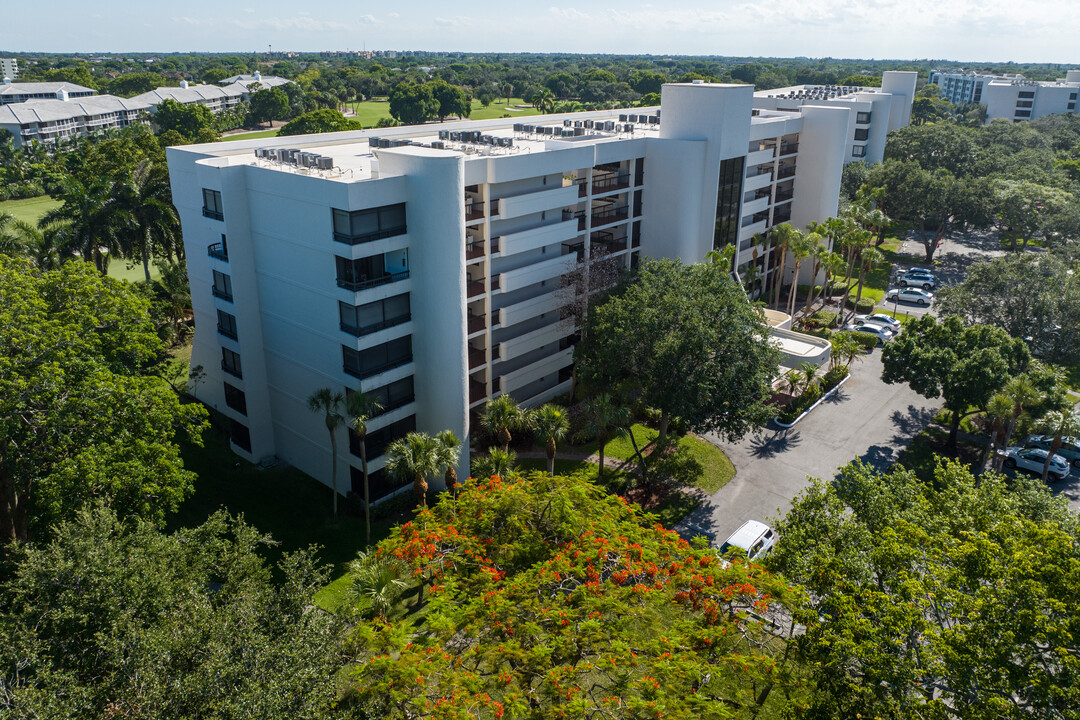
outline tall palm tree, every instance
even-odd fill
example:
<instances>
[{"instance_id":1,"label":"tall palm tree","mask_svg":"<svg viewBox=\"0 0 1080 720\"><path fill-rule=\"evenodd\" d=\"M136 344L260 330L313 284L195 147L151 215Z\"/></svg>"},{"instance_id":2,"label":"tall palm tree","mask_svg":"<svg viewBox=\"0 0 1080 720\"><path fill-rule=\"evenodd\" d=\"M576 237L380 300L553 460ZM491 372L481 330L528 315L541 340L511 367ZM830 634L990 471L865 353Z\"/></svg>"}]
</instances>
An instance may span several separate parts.
<instances>
[{"instance_id":1,"label":"tall palm tree","mask_svg":"<svg viewBox=\"0 0 1080 720\"><path fill-rule=\"evenodd\" d=\"M803 310L803 318L808 317L811 307L817 296L817 286L816 279L819 273L825 265L828 256L832 254L827 247L825 236L816 232L808 234L808 241L811 245L809 255L812 260L812 268L810 284ZM828 283L828 271L821 287L823 293Z\"/></svg>"},{"instance_id":2,"label":"tall palm tree","mask_svg":"<svg viewBox=\"0 0 1080 720\"><path fill-rule=\"evenodd\" d=\"M804 260L811 256L814 244L810 236L797 230L792 235L789 246L794 258L794 271L787 304L787 314L794 316L795 301L800 269Z\"/></svg>"},{"instance_id":3,"label":"tall palm tree","mask_svg":"<svg viewBox=\"0 0 1080 720\"><path fill-rule=\"evenodd\" d=\"M584 429L586 433L597 438L599 460L598 479L602 479L605 459L605 446L610 439L620 436L626 432L626 427L630 422L630 414L629 409L615 401L610 394L603 393L585 402L585 420Z\"/></svg>"},{"instance_id":4,"label":"tall palm tree","mask_svg":"<svg viewBox=\"0 0 1080 720\"><path fill-rule=\"evenodd\" d=\"M885 256L878 249L871 247L864 247L859 254L859 272L856 296L853 313L857 313L864 285L866 275L869 270L885 261Z\"/></svg>"},{"instance_id":5,"label":"tall palm tree","mask_svg":"<svg viewBox=\"0 0 1080 720\"><path fill-rule=\"evenodd\" d=\"M816 363L810 362L803 362L797 368L800 376L804 394L815 384L820 367Z\"/></svg>"},{"instance_id":6,"label":"tall palm tree","mask_svg":"<svg viewBox=\"0 0 1080 720\"><path fill-rule=\"evenodd\" d=\"M66 177L62 183L63 190L60 195L63 205L49 211L39 219L38 226L42 228L59 223L64 223L63 233L71 247L78 249L84 261L94 263L99 272L106 275L109 256L122 254L121 238L124 224L113 182L106 180L100 180L87 185L73 177ZM108 253L100 251L103 246Z\"/></svg>"},{"instance_id":7,"label":"tall palm tree","mask_svg":"<svg viewBox=\"0 0 1080 720\"><path fill-rule=\"evenodd\" d=\"M363 494L365 518L366 540L367 545L371 544L370 499L369 478L369 473L366 455L367 422L382 409L380 404L374 399L362 392L357 391L347 394L345 401L345 413L351 428L358 438L359 443L363 478Z\"/></svg>"},{"instance_id":8,"label":"tall palm tree","mask_svg":"<svg viewBox=\"0 0 1080 720\"><path fill-rule=\"evenodd\" d=\"M1047 413L1038 423L1038 427L1043 433L1052 437L1051 443L1042 472L1042 481L1047 481L1050 463L1053 456L1062 446L1064 438L1069 437L1074 438L1080 436L1080 421L1074 413L1054 410Z\"/></svg>"},{"instance_id":9,"label":"tall palm tree","mask_svg":"<svg viewBox=\"0 0 1080 720\"><path fill-rule=\"evenodd\" d=\"M1014 432L1019 419L1025 408L1037 403L1042 399L1042 395L1028 376L1020 375L1010 379L1001 391L1012 402L1012 409L1001 438L1002 447L1007 446ZM993 459L993 469L1000 473L1004 457L996 454Z\"/></svg>"},{"instance_id":10,"label":"tall palm tree","mask_svg":"<svg viewBox=\"0 0 1080 720\"><path fill-rule=\"evenodd\" d=\"M987 404L985 415L987 427L987 442L979 466L984 470L997 447L1005 447L1007 441L1005 437L1005 430L1013 413L1013 401L1005 392L999 392L990 398Z\"/></svg>"},{"instance_id":11,"label":"tall palm tree","mask_svg":"<svg viewBox=\"0 0 1080 720\"><path fill-rule=\"evenodd\" d=\"M404 439L395 440L387 449L388 460L386 468L397 481L402 483L412 481L414 493L418 505L426 508L426 495L428 488L426 478L437 473L441 465L440 460L443 452L439 440L424 432L409 432Z\"/></svg>"},{"instance_id":12,"label":"tall palm tree","mask_svg":"<svg viewBox=\"0 0 1080 720\"><path fill-rule=\"evenodd\" d=\"M439 460L440 464L445 465L444 481L447 489L452 495L456 494L457 477L456 466L460 458L461 448L461 442L451 430L447 429L438 433L436 437L440 445L439 449L440 455Z\"/></svg>"},{"instance_id":13,"label":"tall palm tree","mask_svg":"<svg viewBox=\"0 0 1080 720\"><path fill-rule=\"evenodd\" d=\"M139 258L142 262L146 283L151 280L149 267L151 256L156 246L163 249L170 248L176 244L180 226L177 214L171 203L171 192L167 175L158 171L151 160L144 160L135 167L118 187L119 213L123 226L125 256L132 258Z\"/></svg>"},{"instance_id":14,"label":"tall palm tree","mask_svg":"<svg viewBox=\"0 0 1080 720\"><path fill-rule=\"evenodd\" d=\"M546 404L536 410L534 414L536 437L538 442L545 445L548 462L549 474L553 476L554 472L556 449L556 443L564 438L569 431L570 425L566 410L558 405Z\"/></svg>"},{"instance_id":15,"label":"tall palm tree","mask_svg":"<svg viewBox=\"0 0 1080 720\"><path fill-rule=\"evenodd\" d=\"M489 400L485 406L480 418L480 426L501 444L504 451L508 451L512 437L511 433L531 429L531 414L522 408L507 394L503 394Z\"/></svg>"},{"instance_id":16,"label":"tall palm tree","mask_svg":"<svg viewBox=\"0 0 1080 720\"><path fill-rule=\"evenodd\" d=\"M783 277L786 261L787 252L794 236L800 232L788 223L784 223L769 230L768 235L773 246L779 250L779 264L773 274L774 292L773 306L779 310L780 296L784 278Z\"/></svg>"},{"instance_id":17,"label":"tall palm tree","mask_svg":"<svg viewBox=\"0 0 1080 720\"><path fill-rule=\"evenodd\" d=\"M324 417L324 422L330 438L331 450L332 478L333 506L333 518L337 518L338 509L337 460L337 436L336 431L344 422L344 417L341 412L343 397L341 393L334 391L329 388L320 388L312 393L307 400L309 409L314 413L322 413Z\"/></svg>"}]
</instances>

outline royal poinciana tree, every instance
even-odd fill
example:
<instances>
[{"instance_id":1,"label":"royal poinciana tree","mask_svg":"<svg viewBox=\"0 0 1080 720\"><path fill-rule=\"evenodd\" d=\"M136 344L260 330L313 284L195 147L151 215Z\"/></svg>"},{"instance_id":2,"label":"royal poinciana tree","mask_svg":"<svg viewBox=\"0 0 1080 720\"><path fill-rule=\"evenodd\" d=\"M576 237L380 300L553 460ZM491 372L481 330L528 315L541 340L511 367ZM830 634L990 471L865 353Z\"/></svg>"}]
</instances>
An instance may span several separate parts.
<instances>
[{"instance_id":1,"label":"royal poinciana tree","mask_svg":"<svg viewBox=\"0 0 1080 720\"><path fill-rule=\"evenodd\" d=\"M695 432L713 431L734 440L768 419L769 382L777 372L780 354L771 344L769 328L761 312L747 302L746 297L724 268L712 263L685 265L675 260L646 261L637 275L628 279L603 302L590 309L583 338L576 348L580 379L592 389L638 399L661 412L660 431L663 440L671 417L679 417Z\"/></svg>"},{"instance_id":2,"label":"royal poinciana tree","mask_svg":"<svg viewBox=\"0 0 1080 720\"><path fill-rule=\"evenodd\" d=\"M358 716L388 718L551 718L555 717L694 718L747 717L785 707L799 692L785 641L804 596L784 581L747 562L721 563L714 550L693 548L674 533L649 523L643 513L585 480L534 474L530 477L465 481L456 500L446 494L434 508L422 511L379 546L379 554L427 575L432 585L424 626L419 632L411 621L358 626L349 697Z\"/></svg>"},{"instance_id":3,"label":"royal poinciana tree","mask_svg":"<svg viewBox=\"0 0 1080 720\"><path fill-rule=\"evenodd\" d=\"M844 468L835 482L816 481L798 497L777 528L782 539L765 565L808 590L818 622L793 639L810 685L809 706L800 717L978 720L1035 718L1076 719L1080 701L1080 618L1074 603L1080 588L1080 560L1076 515L1036 479L1021 476L1010 481L993 472L976 479L965 465L949 461L938 467L933 485L902 468L882 476L861 463Z\"/></svg>"}]
</instances>

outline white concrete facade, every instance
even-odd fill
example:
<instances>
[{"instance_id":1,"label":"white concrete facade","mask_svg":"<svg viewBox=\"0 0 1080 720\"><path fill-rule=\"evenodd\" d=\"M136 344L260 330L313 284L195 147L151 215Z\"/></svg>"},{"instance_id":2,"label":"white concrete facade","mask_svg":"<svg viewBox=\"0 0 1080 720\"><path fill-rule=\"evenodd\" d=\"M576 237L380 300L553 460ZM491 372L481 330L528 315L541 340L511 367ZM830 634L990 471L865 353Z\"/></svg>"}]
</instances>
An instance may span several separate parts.
<instances>
[{"instance_id":1,"label":"white concrete facade","mask_svg":"<svg viewBox=\"0 0 1080 720\"><path fill-rule=\"evenodd\" d=\"M1046 115L1077 112L1080 89L1080 70L1068 70L1065 78L1060 78L1055 81L1032 81L1019 74L995 74L963 70L951 72L933 70L928 80L942 88L942 96L954 104L984 103L987 107L987 121L1001 118L1016 121L1037 119Z\"/></svg>"},{"instance_id":2,"label":"white concrete facade","mask_svg":"<svg viewBox=\"0 0 1080 720\"><path fill-rule=\"evenodd\" d=\"M0 80L5 79L16 80L19 74L18 61L16 58L0 58Z\"/></svg>"},{"instance_id":3,"label":"white concrete facade","mask_svg":"<svg viewBox=\"0 0 1080 720\"><path fill-rule=\"evenodd\" d=\"M305 398L320 387L378 394L387 410L369 422L368 456L376 500L400 490L382 472L387 442L415 428L433 433L447 428L466 438L472 418L488 399L504 392L530 407L569 391L578 313L586 292L617 268L633 268L643 255L698 261L711 249L731 242L739 248L738 265L768 279L773 251L759 244L766 229L784 222L803 224L835 214L851 124L850 107L826 104L782 112L755 109L751 85L665 84L660 107L529 117L530 123L499 119L177 147L167 150L174 198L182 220L196 325L192 362L207 371L196 394L235 422L234 450L253 461L276 455L329 485L330 447L322 419L306 410ZM348 488L361 467L348 442L338 442L339 487ZM457 472L468 473L467 449ZM332 159L320 170L316 156Z\"/></svg>"},{"instance_id":4,"label":"white concrete facade","mask_svg":"<svg viewBox=\"0 0 1080 720\"><path fill-rule=\"evenodd\" d=\"M76 99L33 100L25 102L0 105L0 128L12 133L16 147L35 142L50 144L59 139L64 139L109 129L126 127L138 123L148 124L147 114L152 106L147 103L105 95L95 95Z\"/></svg>"},{"instance_id":5,"label":"white concrete facade","mask_svg":"<svg viewBox=\"0 0 1080 720\"><path fill-rule=\"evenodd\" d=\"M186 81L182 81L180 87L160 87L148 92L130 98L135 101L146 102L153 106L152 113L156 112L157 106L166 99L182 104L199 104L208 108L211 112L216 113L232 109L239 105L246 91L243 87L235 84L224 87L203 84L189 85Z\"/></svg>"}]
</instances>

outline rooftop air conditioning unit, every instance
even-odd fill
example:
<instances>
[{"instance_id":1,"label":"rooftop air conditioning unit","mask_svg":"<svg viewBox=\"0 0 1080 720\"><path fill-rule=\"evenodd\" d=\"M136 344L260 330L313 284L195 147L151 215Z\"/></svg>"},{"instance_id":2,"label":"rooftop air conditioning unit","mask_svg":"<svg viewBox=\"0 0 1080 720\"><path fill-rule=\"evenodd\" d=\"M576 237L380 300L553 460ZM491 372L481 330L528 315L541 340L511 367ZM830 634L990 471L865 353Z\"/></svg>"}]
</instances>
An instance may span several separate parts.
<instances>
[{"instance_id":1,"label":"rooftop air conditioning unit","mask_svg":"<svg viewBox=\"0 0 1080 720\"><path fill-rule=\"evenodd\" d=\"M628 117L627 114L620 114L619 117L619 122L626 122Z\"/></svg>"},{"instance_id":2,"label":"rooftop air conditioning unit","mask_svg":"<svg viewBox=\"0 0 1080 720\"><path fill-rule=\"evenodd\" d=\"M594 121L590 119L587 119L583 121L583 126L588 129L592 129L594 125Z\"/></svg>"},{"instance_id":3,"label":"rooftop air conditioning unit","mask_svg":"<svg viewBox=\"0 0 1080 720\"><path fill-rule=\"evenodd\" d=\"M441 141L433 141L430 146L434 149L439 149L441 150L445 148L444 142L440 140Z\"/></svg>"},{"instance_id":4,"label":"rooftop air conditioning unit","mask_svg":"<svg viewBox=\"0 0 1080 720\"><path fill-rule=\"evenodd\" d=\"M638 121L638 115L634 114L630 114L627 119L631 123L637 123Z\"/></svg>"},{"instance_id":5,"label":"rooftop air conditioning unit","mask_svg":"<svg viewBox=\"0 0 1080 720\"><path fill-rule=\"evenodd\" d=\"M317 169L324 170L331 170L333 167L333 158L326 156L318 156L316 159L316 165Z\"/></svg>"},{"instance_id":6,"label":"rooftop air conditioning unit","mask_svg":"<svg viewBox=\"0 0 1080 720\"><path fill-rule=\"evenodd\" d=\"M571 127L573 122L569 119L564 119L563 122L563 126L566 127Z\"/></svg>"},{"instance_id":7,"label":"rooftop air conditioning unit","mask_svg":"<svg viewBox=\"0 0 1080 720\"><path fill-rule=\"evenodd\" d=\"M438 132L438 136L440 140L447 140L449 136L449 131L445 130L441 130Z\"/></svg>"}]
</instances>

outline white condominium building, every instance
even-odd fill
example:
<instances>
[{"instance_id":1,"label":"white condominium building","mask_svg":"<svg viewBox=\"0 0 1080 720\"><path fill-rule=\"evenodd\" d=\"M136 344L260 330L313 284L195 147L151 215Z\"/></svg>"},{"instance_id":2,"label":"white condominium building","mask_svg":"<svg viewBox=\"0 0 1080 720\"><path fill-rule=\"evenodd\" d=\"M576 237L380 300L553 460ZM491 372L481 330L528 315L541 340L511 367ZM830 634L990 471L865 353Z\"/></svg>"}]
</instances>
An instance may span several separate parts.
<instances>
[{"instance_id":1,"label":"white condominium building","mask_svg":"<svg viewBox=\"0 0 1080 720\"><path fill-rule=\"evenodd\" d=\"M760 235L783 221L802 226L837 212L840 179L851 136L851 109L840 103L806 104L793 111L756 110L752 85L665 84L660 107L481 121L470 121L168 148L173 197L182 221L196 330L191 363L207 373L194 392L231 419L233 450L254 462L274 455L329 485L331 451L322 418L308 411L305 399L318 387L373 395L384 409L370 421L367 448L375 500L401 490L384 471L386 445L414 429L467 436L475 415L489 398L504 392L530 407L568 392L579 311L586 292L647 257L700 261L708 250L735 243L739 267L769 281L776 263ZM334 460L358 488L361 467L354 437ZM458 475L469 471L467 448Z\"/></svg>"},{"instance_id":2,"label":"white condominium building","mask_svg":"<svg viewBox=\"0 0 1080 720\"><path fill-rule=\"evenodd\" d=\"M1066 77L1053 81L1032 81L1019 74L1007 74L997 75L972 71L944 72L931 70L929 82L940 85L944 98L955 104L984 103L987 108L987 121L1000 118L1016 121L1037 119L1046 115L1077 112L1080 83L1080 70L1068 70Z\"/></svg>"},{"instance_id":3,"label":"white condominium building","mask_svg":"<svg viewBox=\"0 0 1080 720\"><path fill-rule=\"evenodd\" d=\"M244 100L250 100L250 95L258 90L282 86L293 82L287 79L276 76L264 76L257 70L255 73L235 75L225 79L221 83L227 90L240 92Z\"/></svg>"},{"instance_id":4,"label":"white condominium building","mask_svg":"<svg viewBox=\"0 0 1080 720\"><path fill-rule=\"evenodd\" d=\"M754 107L761 110L795 111L806 105L824 105L848 108L850 112L848 141L845 153L845 162L863 161L870 164L882 161L887 134L893 130L908 125L917 81L917 72L889 71L883 74L881 87L860 87L825 85L803 85L755 92Z\"/></svg>"},{"instance_id":5,"label":"white condominium building","mask_svg":"<svg viewBox=\"0 0 1080 720\"><path fill-rule=\"evenodd\" d=\"M124 127L136 123L147 123L146 114L153 107L147 103L105 95L76 99L34 100L0 106L0 128L11 132L17 147L33 142L51 143L60 138L68 138L97 131Z\"/></svg>"},{"instance_id":6,"label":"white condominium building","mask_svg":"<svg viewBox=\"0 0 1080 720\"><path fill-rule=\"evenodd\" d=\"M64 101L95 96L98 91L68 82L13 83L6 77L0 87L0 105L25 102L33 100L59 100Z\"/></svg>"},{"instance_id":7,"label":"white condominium building","mask_svg":"<svg viewBox=\"0 0 1080 720\"><path fill-rule=\"evenodd\" d=\"M17 79L19 74L18 63L17 58L0 58L0 79L8 79L13 80Z\"/></svg>"},{"instance_id":8,"label":"white condominium building","mask_svg":"<svg viewBox=\"0 0 1080 720\"><path fill-rule=\"evenodd\" d=\"M152 112L156 112L156 107L165 100L172 100L181 104L199 104L208 108L211 112L216 113L235 108L241 101L245 93L245 89L237 84L233 84L226 87L205 84L189 85L186 80L181 82L179 87L160 87L132 98L133 101L150 103L153 107Z\"/></svg>"}]
</instances>

